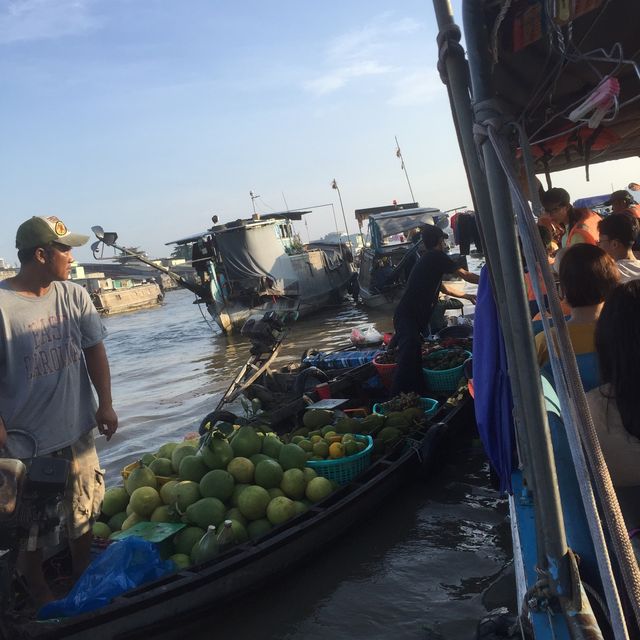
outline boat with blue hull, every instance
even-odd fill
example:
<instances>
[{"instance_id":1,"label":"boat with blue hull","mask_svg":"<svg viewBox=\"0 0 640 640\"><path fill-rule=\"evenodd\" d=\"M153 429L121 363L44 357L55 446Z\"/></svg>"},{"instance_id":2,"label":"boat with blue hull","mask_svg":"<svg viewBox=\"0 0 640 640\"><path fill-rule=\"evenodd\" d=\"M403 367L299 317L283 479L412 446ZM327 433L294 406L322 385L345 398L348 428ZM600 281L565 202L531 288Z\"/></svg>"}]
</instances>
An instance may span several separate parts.
<instances>
[{"instance_id":1,"label":"boat with blue hull","mask_svg":"<svg viewBox=\"0 0 640 640\"><path fill-rule=\"evenodd\" d=\"M621 508L604 460L584 394L590 383L574 356L549 263L535 223L541 211L537 173L545 175L550 188L552 172L582 166L587 177L590 164L639 155L640 147L640 71L635 61L640 4L620 1L556 3L462 0L466 54L460 43L462 35L447 0L433 0L438 25L439 71L447 88L456 129L480 227L487 264L481 280L475 318L473 383L478 427L491 464L509 501L518 594L519 635L540 640L563 638L640 638L640 573L631 543ZM539 308L544 308L544 286L551 318L544 316L542 323L550 348L550 370L542 373L538 366L523 275L523 257L532 280ZM604 101L604 88L617 87Z\"/></svg>"}]
</instances>

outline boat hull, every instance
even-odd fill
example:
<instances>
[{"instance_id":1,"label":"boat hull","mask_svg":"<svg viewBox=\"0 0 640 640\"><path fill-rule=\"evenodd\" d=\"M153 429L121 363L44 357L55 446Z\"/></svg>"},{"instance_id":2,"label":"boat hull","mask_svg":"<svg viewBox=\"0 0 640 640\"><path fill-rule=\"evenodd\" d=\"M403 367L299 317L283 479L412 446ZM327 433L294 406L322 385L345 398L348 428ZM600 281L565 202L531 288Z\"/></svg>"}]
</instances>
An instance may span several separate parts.
<instances>
[{"instance_id":1,"label":"boat hull","mask_svg":"<svg viewBox=\"0 0 640 640\"><path fill-rule=\"evenodd\" d=\"M93 293L92 298L97 309L102 315L109 315L133 311L158 305L163 301L163 295L161 289L156 283L149 283L131 287Z\"/></svg>"}]
</instances>

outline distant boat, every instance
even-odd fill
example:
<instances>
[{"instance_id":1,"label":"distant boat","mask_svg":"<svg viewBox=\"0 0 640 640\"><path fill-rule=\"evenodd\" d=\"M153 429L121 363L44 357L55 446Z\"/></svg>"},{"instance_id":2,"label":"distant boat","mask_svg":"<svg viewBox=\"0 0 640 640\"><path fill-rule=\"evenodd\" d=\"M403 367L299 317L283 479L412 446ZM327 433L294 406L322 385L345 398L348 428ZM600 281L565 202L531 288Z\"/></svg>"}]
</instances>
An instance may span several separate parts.
<instances>
[{"instance_id":1,"label":"distant boat","mask_svg":"<svg viewBox=\"0 0 640 640\"><path fill-rule=\"evenodd\" d=\"M93 228L99 240L108 246L112 246L171 276L179 285L192 291L198 296L196 302L205 305L210 315L223 332L239 331L249 317L271 311L289 314L289 318L303 316L334 303L339 303L353 283L354 275L351 251L344 245L320 248L305 248L293 231L292 220L299 220L309 211L287 211L238 220L224 224L217 224L202 232L166 244L190 247L192 265L196 273L196 283L115 244L117 234L103 231L101 227ZM94 243L94 253L99 249L99 243Z\"/></svg>"},{"instance_id":2,"label":"distant boat","mask_svg":"<svg viewBox=\"0 0 640 640\"><path fill-rule=\"evenodd\" d=\"M409 205L399 205L356 210L356 217L361 225L364 220L368 220L367 245L361 252L358 276L359 296L366 307L390 310L394 308L402 294L406 277L414 260L418 257L417 253L420 237L416 243L410 236L411 232L427 224L435 224L443 214L438 208L420 208L416 202Z\"/></svg>"}]
</instances>

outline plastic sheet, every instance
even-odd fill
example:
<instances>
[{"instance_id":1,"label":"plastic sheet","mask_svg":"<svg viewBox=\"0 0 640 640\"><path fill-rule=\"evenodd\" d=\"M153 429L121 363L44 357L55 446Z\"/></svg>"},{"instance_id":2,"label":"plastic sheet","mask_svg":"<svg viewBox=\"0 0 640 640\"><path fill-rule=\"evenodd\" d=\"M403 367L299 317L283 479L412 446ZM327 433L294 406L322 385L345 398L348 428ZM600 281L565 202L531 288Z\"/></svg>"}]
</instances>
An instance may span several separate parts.
<instances>
[{"instance_id":1,"label":"plastic sheet","mask_svg":"<svg viewBox=\"0 0 640 640\"><path fill-rule=\"evenodd\" d=\"M71 616L97 609L110 603L113 598L121 594L176 570L175 564L171 561L163 561L154 544L136 537L130 537L112 544L91 563L65 598L45 604L38 612L38 619L43 620Z\"/></svg>"}]
</instances>

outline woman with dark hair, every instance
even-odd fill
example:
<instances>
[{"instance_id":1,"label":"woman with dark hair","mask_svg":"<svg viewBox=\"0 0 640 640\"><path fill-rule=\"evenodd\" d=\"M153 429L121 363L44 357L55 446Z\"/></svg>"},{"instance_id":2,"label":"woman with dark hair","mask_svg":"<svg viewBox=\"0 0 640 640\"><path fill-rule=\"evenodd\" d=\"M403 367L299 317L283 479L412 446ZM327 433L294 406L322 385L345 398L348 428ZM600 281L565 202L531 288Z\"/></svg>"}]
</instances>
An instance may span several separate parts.
<instances>
[{"instance_id":1,"label":"woman with dark hair","mask_svg":"<svg viewBox=\"0 0 640 640\"><path fill-rule=\"evenodd\" d=\"M571 316L567 323L570 339L576 355L595 352L594 332L596 322L605 299L619 282L619 272L615 262L605 251L595 245L580 243L567 249L562 258L559 269L560 285L564 299L571 311ZM544 365L549 359L548 347L545 335L542 331L535 336L535 341L539 364Z\"/></svg>"},{"instance_id":2,"label":"woman with dark hair","mask_svg":"<svg viewBox=\"0 0 640 640\"><path fill-rule=\"evenodd\" d=\"M640 412L638 408L638 381L640 377L640 280L632 280L617 287L607 299L596 325L595 341L600 370L602 386L587 392L587 399L600 443L615 488L640 485Z\"/></svg>"}]
</instances>

